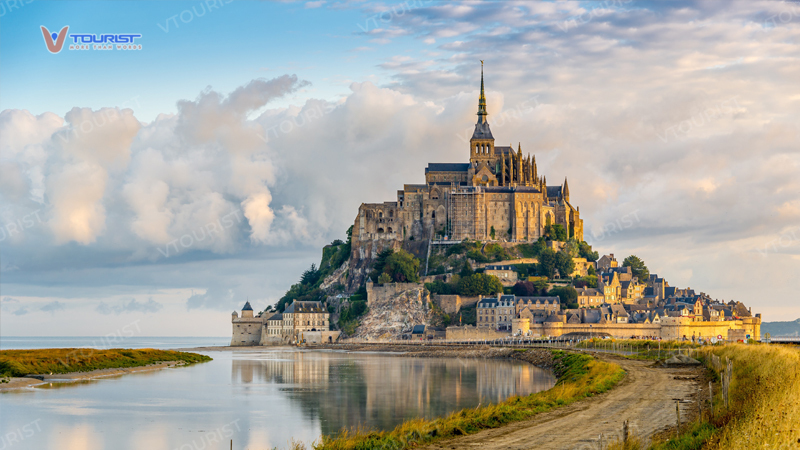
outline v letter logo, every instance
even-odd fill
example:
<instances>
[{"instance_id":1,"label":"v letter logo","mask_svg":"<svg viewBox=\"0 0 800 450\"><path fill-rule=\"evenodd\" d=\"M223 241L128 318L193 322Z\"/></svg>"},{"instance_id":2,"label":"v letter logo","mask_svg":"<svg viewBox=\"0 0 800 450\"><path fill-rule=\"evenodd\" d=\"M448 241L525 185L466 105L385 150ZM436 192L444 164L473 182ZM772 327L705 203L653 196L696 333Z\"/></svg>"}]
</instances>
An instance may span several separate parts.
<instances>
[{"instance_id":1,"label":"v letter logo","mask_svg":"<svg viewBox=\"0 0 800 450\"><path fill-rule=\"evenodd\" d=\"M59 33L50 33L45 26L41 26L42 31L47 48L51 53L58 53L62 50L67 34L68 26L64 26Z\"/></svg>"}]
</instances>

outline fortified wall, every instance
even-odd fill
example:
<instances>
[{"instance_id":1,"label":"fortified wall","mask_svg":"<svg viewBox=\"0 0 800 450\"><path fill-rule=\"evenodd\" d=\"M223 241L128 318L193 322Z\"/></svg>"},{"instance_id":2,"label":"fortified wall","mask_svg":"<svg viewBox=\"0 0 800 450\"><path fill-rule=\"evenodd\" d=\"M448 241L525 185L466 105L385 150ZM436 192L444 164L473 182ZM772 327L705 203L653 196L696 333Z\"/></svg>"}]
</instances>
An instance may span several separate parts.
<instances>
[{"instance_id":1,"label":"fortified wall","mask_svg":"<svg viewBox=\"0 0 800 450\"><path fill-rule=\"evenodd\" d=\"M446 340L490 340L506 338L510 335L505 332L500 332L481 327L481 328L470 325L464 326L451 326L446 328Z\"/></svg>"},{"instance_id":2,"label":"fortified wall","mask_svg":"<svg viewBox=\"0 0 800 450\"><path fill-rule=\"evenodd\" d=\"M434 295L433 298L434 302L447 314L457 314L461 309L475 306L481 298L477 296L443 295Z\"/></svg>"},{"instance_id":3,"label":"fortified wall","mask_svg":"<svg viewBox=\"0 0 800 450\"><path fill-rule=\"evenodd\" d=\"M531 324L528 318L515 318L512 322L512 330L521 330L524 335L529 333L533 337L559 337L570 333L599 334L605 333L616 338L623 338L640 337L669 340L692 339L708 339L722 336L722 340L734 340L745 339L748 335L757 340L760 336L760 330L761 318L757 316L728 321L694 321L690 318L682 317L665 317L657 324L640 324L618 323L588 324L584 323L576 324L557 322L548 322L541 324ZM451 335L451 326L447 331L447 339L469 339L468 335L462 338L463 333L454 329ZM475 337L481 339L489 337Z\"/></svg>"},{"instance_id":4,"label":"fortified wall","mask_svg":"<svg viewBox=\"0 0 800 450\"><path fill-rule=\"evenodd\" d=\"M422 292L426 289L423 284L417 283L391 283L375 284L368 280L366 283L367 299L367 305L369 306L378 303L383 303L388 301L399 294L411 291L417 291L420 302L423 298Z\"/></svg>"}]
</instances>

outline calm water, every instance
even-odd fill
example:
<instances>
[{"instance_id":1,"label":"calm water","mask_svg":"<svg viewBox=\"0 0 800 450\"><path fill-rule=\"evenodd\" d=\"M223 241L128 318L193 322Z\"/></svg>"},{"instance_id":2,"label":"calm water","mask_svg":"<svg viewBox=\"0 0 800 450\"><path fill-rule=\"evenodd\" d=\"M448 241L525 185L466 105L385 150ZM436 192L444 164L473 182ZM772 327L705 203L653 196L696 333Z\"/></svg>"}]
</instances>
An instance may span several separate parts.
<instances>
[{"instance_id":1,"label":"calm water","mask_svg":"<svg viewBox=\"0 0 800 450\"><path fill-rule=\"evenodd\" d=\"M257 449L285 448L292 437L308 442L346 427L362 426L388 430L407 418L440 416L459 409L499 401L513 394L523 395L551 388L555 381L550 373L520 362L489 360L411 358L372 353L352 353L280 349L259 351L223 351L207 352L215 361L187 367L123 376L77 384L65 384L0 393L0 449L138 449L156 450L228 449L232 438L234 449Z\"/></svg>"}]
</instances>

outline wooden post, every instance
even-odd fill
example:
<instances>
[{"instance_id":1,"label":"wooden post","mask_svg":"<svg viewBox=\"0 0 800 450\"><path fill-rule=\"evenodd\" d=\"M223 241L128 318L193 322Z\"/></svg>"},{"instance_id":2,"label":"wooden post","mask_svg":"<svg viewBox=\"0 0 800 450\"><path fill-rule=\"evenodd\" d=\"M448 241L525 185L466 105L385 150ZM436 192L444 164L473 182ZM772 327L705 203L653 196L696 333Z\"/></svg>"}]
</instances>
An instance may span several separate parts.
<instances>
[{"instance_id":1,"label":"wooden post","mask_svg":"<svg viewBox=\"0 0 800 450\"><path fill-rule=\"evenodd\" d=\"M232 438L230 441L230 450L232 450Z\"/></svg>"},{"instance_id":2,"label":"wooden post","mask_svg":"<svg viewBox=\"0 0 800 450\"><path fill-rule=\"evenodd\" d=\"M679 436L680 432L681 421L680 412L680 401L676 399L676 411L677 421L676 438Z\"/></svg>"},{"instance_id":3,"label":"wooden post","mask_svg":"<svg viewBox=\"0 0 800 450\"><path fill-rule=\"evenodd\" d=\"M623 423L623 444L627 443L628 442L629 434L629 423L626 419Z\"/></svg>"},{"instance_id":4,"label":"wooden post","mask_svg":"<svg viewBox=\"0 0 800 450\"><path fill-rule=\"evenodd\" d=\"M711 417L713 418L714 411L713 402L713 383L711 382L709 382L709 387L710 405Z\"/></svg>"}]
</instances>

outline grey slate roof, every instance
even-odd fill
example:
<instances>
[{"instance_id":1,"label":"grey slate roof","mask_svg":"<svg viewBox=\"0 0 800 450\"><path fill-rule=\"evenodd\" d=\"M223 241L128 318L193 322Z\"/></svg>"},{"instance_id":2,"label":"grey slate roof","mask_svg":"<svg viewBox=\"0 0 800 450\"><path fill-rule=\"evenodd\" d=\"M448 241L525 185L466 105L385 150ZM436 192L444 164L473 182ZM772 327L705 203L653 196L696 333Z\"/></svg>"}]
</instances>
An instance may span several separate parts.
<instances>
[{"instance_id":1,"label":"grey slate roof","mask_svg":"<svg viewBox=\"0 0 800 450\"><path fill-rule=\"evenodd\" d=\"M537 187L529 186L516 186L512 187L506 186L485 186L481 189L486 192L499 193L517 192L528 193L536 193L540 192Z\"/></svg>"},{"instance_id":2,"label":"grey slate roof","mask_svg":"<svg viewBox=\"0 0 800 450\"><path fill-rule=\"evenodd\" d=\"M311 301L293 301L293 303L284 310L283 314L292 313L322 313L326 312L322 307L321 302Z\"/></svg>"},{"instance_id":3,"label":"grey slate roof","mask_svg":"<svg viewBox=\"0 0 800 450\"><path fill-rule=\"evenodd\" d=\"M600 291L598 289L594 288L579 288L575 290L578 292L578 295L582 295L593 296L602 295Z\"/></svg>"},{"instance_id":4,"label":"grey slate roof","mask_svg":"<svg viewBox=\"0 0 800 450\"><path fill-rule=\"evenodd\" d=\"M469 163L429 163L427 168L425 169L425 173L432 172L468 172L470 165Z\"/></svg>"},{"instance_id":5,"label":"grey slate roof","mask_svg":"<svg viewBox=\"0 0 800 450\"><path fill-rule=\"evenodd\" d=\"M494 139L491 132L488 122L480 123L476 123L475 128L472 139Z\"/></svg>"},{"instance_id":6,"label":"grey slate roof","mask_svg":"<svg viewBox=\"0 0 800 450\"><path fill-rule=\"evenodd\" d=\"M515 153L512 147L508 146L496 146L494 148L495 150L495 154L506 154L506 155L513 152Z\"/></svg>"},{"instance_id":7,"label":"grey slate roof","mask_svg":"<svg viewBox=\"0 0 800 450\"><path fill-rule=\"evenodd\" d=\"M425 325L414 325L412 330L412 334L424 334L425 330Z\"/></svg>"},{"instance_id":8,"label":"grey slate roof","mask_svg":"<svg viewBox=\"0 0 800 450\"><path fill-rule=\"evenodd\" d=\"M253 310L248 300L242 309L242 311L251 311Z\"/></svg>"},{"instance_id":9,"label":"grey slate roof","mask_svg":"<svg viewBox=\"0 0 800 450\"><path fill-rule=\"evenodd\" d=\"M561 186L547 186L547 192L548 198L556 198L560 196L562 188Z\"/></svg>"},{"instance_id":10,"label":"grey slate roof","mask_svg":"<svg viewBox=\"0 0 800 450\"><path fill-rule=\"evenodd\" d=\"M488 307L494 307L496 306L498 302L497 298L482 298L478 303L479 306Z\"/></svg>"},{"instance_id":11,"label":"grey slate roof","mask_svg":"<svg viewBox=\"0 0 800 450\"><path fill-rule=\"evenodd\" d=\"M268 320L283 320L283 314L281 313L277 313L269 318Z\"/></svg>"}]
</instances>

